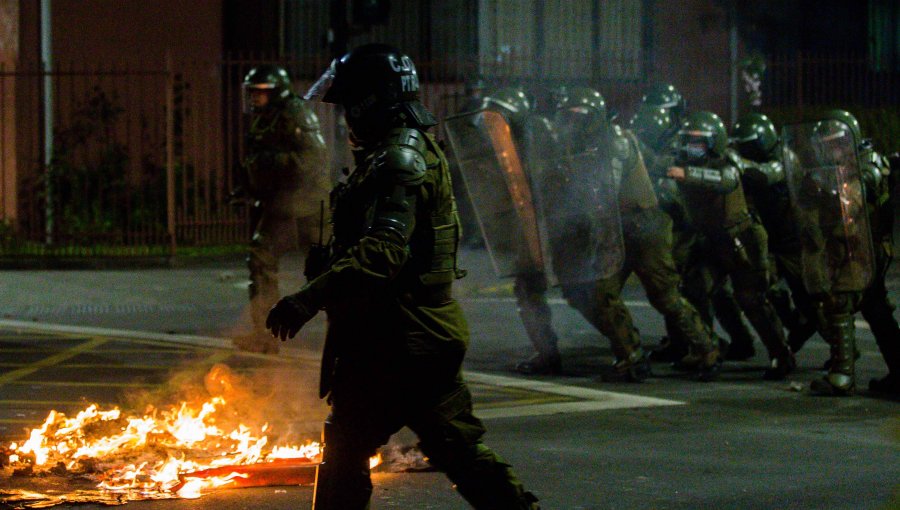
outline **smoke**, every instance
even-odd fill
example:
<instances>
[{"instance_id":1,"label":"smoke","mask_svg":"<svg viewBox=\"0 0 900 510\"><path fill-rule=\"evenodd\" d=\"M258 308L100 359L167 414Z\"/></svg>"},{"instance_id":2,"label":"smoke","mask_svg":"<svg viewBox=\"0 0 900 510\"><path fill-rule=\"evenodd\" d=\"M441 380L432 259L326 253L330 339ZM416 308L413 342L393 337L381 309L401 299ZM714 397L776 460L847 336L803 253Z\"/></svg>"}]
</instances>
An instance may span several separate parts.
<instances>
[{"instance_id":1,"label":"smoke","mask_svg":"<svg viewBox=\"0 0 900 510\"><path fill-rule=\"evenodd\" d=\"M166 383L155 389L125 394L123 410L144 414L185 404L195 408L214 397L222 397L225 402L216 410L216 425L223 430L234 430L240 425L247 426L256 434L269 436L269 446L320 440L322 423L327 413L326 404L317 397L318 371L309 366L303 368L296 363L262 362L256 357L235 357L227 363L205 364L184 367L173 371Z\"/></svg>"}]
</instances>

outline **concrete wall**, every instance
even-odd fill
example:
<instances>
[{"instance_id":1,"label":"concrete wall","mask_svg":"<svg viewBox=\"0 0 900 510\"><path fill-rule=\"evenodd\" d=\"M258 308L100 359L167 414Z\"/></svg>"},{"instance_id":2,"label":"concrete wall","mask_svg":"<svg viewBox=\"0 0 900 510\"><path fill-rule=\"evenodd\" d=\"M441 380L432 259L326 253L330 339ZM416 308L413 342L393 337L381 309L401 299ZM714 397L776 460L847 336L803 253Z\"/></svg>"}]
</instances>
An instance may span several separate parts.
<instances>
[{"instance_id":1,"label":"concrete wall","mask_svg":"<svg viewBox=\"0 0 900 510\"><path fill-rule=\"evenodd\" d=\"M14 127L15 123L15 83L11 76L0 74L0 222L12 221L17 217L16 202L16 140ZM18 0L0 0L0 73L10 70L18 56L19 38L19 17Z\"/></svg>"},{"instance_id":2,"label":"concrete wall","mask_svg":"<svg viewBox=\"0 0 900 510\"><path fill-rule=\"evenodd\" d=\"M53 36L53 48L55 61L88 60L106 61L120 59L148 58L152 61L161 61L168 49L175 59L216 59L221 55L222 41L222 0L162 0L140 1L104 0L52 0Z\"/></svg>"},{"instance_id":3,"label":"concrete wall","mask_svg":"<svg viewBox=\"0 0 900 510\"><path fill-rule=\"evenodd\" d=\"M730 95L730 62L728 20L727 12L712 0L680 0L676 2L655 2L651 12L653 60L650 81L670 82L683 93L690 110L710 110L721 116L726 123L730 123L729 115Z\"/></svg>"}]
</instances>

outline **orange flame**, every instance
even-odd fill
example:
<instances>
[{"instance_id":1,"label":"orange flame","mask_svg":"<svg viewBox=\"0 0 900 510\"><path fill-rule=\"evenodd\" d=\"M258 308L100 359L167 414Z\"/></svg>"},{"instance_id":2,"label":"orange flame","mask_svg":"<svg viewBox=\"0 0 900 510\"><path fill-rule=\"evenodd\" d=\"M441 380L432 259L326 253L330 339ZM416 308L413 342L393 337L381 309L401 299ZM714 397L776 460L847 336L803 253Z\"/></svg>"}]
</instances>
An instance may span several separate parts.
<instances>
[{"instance_id":1,"label":"orange flame","mask_svg":"<svg viewBox=\"0 0 900 510\"><path fill-rule=\"evenodd\" d=\"M127 494L127 500L166 497L199 498L204 491L225 486L243 486L240 480L250 477L247 473L264 471L284 465L313 468L321 460L323 445L312 441L297 445L276 445L267 449L269 438L264 434L269 427L265 423L256 434L253 427L242 424L227 432L216 425L216 412L227 403L223 397L213 397L196 408L184 403L161 412L152 411L142 416L123 416L119 408L103 411L93 404L70 419L58 411L51 411L41 427L32 430L24 443L10 443L8 462L15 468L28 467L38 473L63 465L69 472L81 474L96 480L100 490ZM369 460L371 468L379 465L383 460L379 454Z\"/></svg>"}]
</instances>

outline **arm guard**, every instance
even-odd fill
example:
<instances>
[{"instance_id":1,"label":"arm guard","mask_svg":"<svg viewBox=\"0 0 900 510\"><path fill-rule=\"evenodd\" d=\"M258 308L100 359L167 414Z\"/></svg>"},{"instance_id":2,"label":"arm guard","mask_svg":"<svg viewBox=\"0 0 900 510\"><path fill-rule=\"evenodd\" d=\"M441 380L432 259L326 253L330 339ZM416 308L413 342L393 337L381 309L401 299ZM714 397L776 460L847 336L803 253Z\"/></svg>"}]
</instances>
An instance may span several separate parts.
<instances>
[{"instance_id":1,"label":"arm guard","mask_svg":"<svg viewBox=\"0 0 900 510\"><path fill-rule=\"evenodd\" d=\"M758 163L747 161L746 165L743 169L743 178L755 186L762 187L767 187L785 181L785 173L783 165L778 161L771 161L762 163Z\"/></svg>"},{"instance_id":2,"label":"arm guard","mask_svg":"<svg viewBox=\"0 0 900 510\"><path fill-rule=\"evenodd\" d=\"M350 248L345 255L333 263L329 270L305 286L301 291L313 306L322 307L333 297L349 291L357 292L373 285L381 285L391 280L398 274L409 257L408 243L416 224L419 188L425 180L427 167L421 151L424 147L423 134L415 130L403 129L393 133L389 145L374 154L371 161L378 195L371 213L369 227L358 243Z\"/></svg>"},{"instance_id":3,"label":"arm guard","mask_svg":"<svg viewBox=\"0 0 900 510\"><path fill-rule=\"evenodd\" d=\"M736 167L731 165L727 165L720 169L692 166L685 166L685 177L684 184L692 186L696 186L723 194L727 194L738 188L740 175Z\"/></svg>"}]
</instances>

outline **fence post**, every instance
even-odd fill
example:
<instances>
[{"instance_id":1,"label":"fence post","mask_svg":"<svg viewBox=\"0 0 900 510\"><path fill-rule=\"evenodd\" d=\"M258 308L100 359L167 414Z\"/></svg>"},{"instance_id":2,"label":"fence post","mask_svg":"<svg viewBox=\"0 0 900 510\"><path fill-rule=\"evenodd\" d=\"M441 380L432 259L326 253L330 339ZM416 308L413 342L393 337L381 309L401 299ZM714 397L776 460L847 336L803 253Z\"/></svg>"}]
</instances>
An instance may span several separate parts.
<instances>
[{"instance_id":1,"label":"fence post","mask_svg":"<svg viewBox=\"0 0 900 510\"><path fill-rule=\"evenodd\" d=\"M167 219L167 228L170 246L170 255L174 258L176 251L176 222L175 199L175 139L174 120L175 116L174 109L174 79L171 53L167 50L165 59L166 73L165 85L166 111L166 184Z\"/></svg>"}]
</instances>

